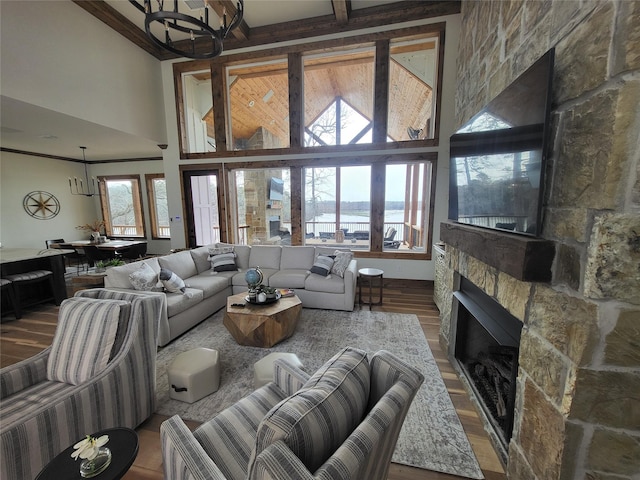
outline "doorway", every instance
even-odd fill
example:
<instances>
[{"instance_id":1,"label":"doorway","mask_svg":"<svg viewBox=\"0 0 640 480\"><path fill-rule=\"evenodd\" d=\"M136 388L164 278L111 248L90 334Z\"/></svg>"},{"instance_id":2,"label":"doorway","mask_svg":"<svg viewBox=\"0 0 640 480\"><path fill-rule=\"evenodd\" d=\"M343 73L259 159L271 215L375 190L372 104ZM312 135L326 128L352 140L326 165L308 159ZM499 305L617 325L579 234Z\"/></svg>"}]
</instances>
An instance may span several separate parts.
<instances>
[{"instance_id":1,"label":"doorway","mask_svg":"<svg viewBox=\"0 0 640 480\"><path fill-rule=\"evenodd\" d=\"M183 170L183 190L185 194L185 204L188 248L194 248L226 240L225 227L223 194L220 181L221 177L220 172L216 169L208 170Z\"/></svg>"}]
</instances>

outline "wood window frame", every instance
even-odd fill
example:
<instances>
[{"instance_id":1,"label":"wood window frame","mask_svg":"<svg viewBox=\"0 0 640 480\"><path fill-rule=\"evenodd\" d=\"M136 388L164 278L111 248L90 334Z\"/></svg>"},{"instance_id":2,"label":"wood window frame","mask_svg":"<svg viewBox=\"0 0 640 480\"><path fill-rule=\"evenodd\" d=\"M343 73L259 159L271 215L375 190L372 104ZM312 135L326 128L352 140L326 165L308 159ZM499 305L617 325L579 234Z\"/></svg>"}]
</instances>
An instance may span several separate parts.
<instances>
[{"instance_id":1,"label":"wood window frame","mask_svg":"<svg viewBox=\"0 0 640 480\"><path fill-rule=\"evenodd\" d=\"M376 150L394 151L401 148L434 147L439 145L445 37L445 21L431 24L328 40L282 47L275 47L259 51L227 55L208 60L187 61L173 64L173 69L180 159L200 159L239 158L269 155L306 154L318 155L343 152L348 153ZM340 145L309 147L303 147L304 112L302 55L322 51L337 51L358 46L372 44L376 47L376 61L374 89L373 143L361 145ZM234 151L229 149L231 134L228 130L228 100L226 96L226 67L252 62L262 62L279 59L288 59L290 146L286 148ZM431 35L438 38L437 83L434 134L434 138L396 142L387 142L387 131L390 40L398 38L418 38L426 35ZM186 153L187 137L184 106L182 74L200 70L211 69L216 152Z\"/></svg>"},{"instance_id":2,"label":"wood window frame","mask_svg":"<svg viewBox=\"0 0 640 480\"><path fill-rule=\"evenodd\" d=\"M331 155L318 156L311 158L274 159L262 161L237 161L225 163L214 163L180 166L180 171L195 170L216 170L221 174L220 183L224 182L224 191L227 187L235 169L254 169L289 168L291 183L291 245L303 245L304 229L302 213L304 200L303 193L303 177L302 172L304 167L330 167L368 165L372 167L371 180L371 234L369 251L354 251L354 255L359 258L376 258L414 260L431 260L431 246L433 238L435 187L435 177L438 156L437 152L416 152L390 155L364 153L338 159ZM386 165L396 163L431 163L426 185L430 189L426 196L428 204L425 209L428 215L426 224L428 229L424 251L410 252L393 252L383 249L384 223L383 217L385 197L384 189L386 172ZM221 196L221 230L230 239L234 237L222 227L222 222L227 212L235 211L230 203L234 200L228 196Z\"/></svg>"},{"instance_id":3,"label":"wood window frame","mask_svg":"<svg viewBox=\"0 0 640 480\"><path fill-rule=\"evenodd\" d=\"M157 215L156 194L154 186L154 180L159 179L167 179L163 173L156 173L154 174L145 174L145 180L151 224L151 233L152 239L170 239L170 236L160 236Z\"/></svg>"},{"instance_id":4,"label":"wood window frame","mask_svg":"<svg viewBox=\"0 0 640 480\"><path fill-rule=\"evenodd\" d=\"M146 231L144 210L142 202L142 189L140 175L110 175L98 177L100 181L100 188L101 194L100 199L102 215L105 222L105 229L108 236L116 238L147 238ZM136 220L136 231L142 231L142 235L117 235L113 233L113 229L110 209L108 203L108 191L106 185L106 181L117 181L120 180L128 180L135 181L137 185L133 192L133 204Z\"/></svg>"}]
</instances>

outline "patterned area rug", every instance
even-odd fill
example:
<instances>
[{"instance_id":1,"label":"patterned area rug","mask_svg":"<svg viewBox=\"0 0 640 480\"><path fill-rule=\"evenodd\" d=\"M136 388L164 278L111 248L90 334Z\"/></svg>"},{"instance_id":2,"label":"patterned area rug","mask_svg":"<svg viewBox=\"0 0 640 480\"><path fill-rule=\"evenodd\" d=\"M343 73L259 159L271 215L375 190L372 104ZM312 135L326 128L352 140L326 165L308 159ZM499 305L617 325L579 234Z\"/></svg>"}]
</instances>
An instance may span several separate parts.
<instances>
[{"instance_id":1,"label":"patterned area rug","mask_svg":"<svg viewBox=\"0 0 640 480\"><path fill-rule=\"evenodd\" d=\"M415 315L363 311L343 312L304 309L293 337L269 349L239 346L222 325L223 311L219 312L159 351L157 371L158 413L170 416L178 413L182 418L202 422L253 391L253 364L270 352L279 351L296 353L304 365L304 370L312 373L344 346L353 346L371 353L381 349L386 349L422 371L425 380L410 409L402 429L393 458L393 462L475 479L484 478L458 417L418 321ZM166 372L169 364L178 354L196 347L205 347L219 350L221 369L220 390L192 404L170 399Z\"/></svg>"}]
</instances>

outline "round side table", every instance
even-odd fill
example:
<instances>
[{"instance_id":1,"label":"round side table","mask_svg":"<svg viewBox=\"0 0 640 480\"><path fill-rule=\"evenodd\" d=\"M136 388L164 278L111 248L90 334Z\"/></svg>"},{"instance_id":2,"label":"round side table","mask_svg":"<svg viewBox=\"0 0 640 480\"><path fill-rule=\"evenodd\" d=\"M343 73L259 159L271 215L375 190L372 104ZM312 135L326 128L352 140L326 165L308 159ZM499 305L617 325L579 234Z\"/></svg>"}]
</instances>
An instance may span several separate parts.
<instances>
[{"instance_id":1,"label":"round side table","mask_svg":"<svg viewBox=\"0 0 640 480\"><path fill-rule=\"evenodd\" d=\"M137 455L139 446L137 433L133 430L128 428L113 428L94 433L91 437L98 437L102 435L109 435L109 441L105 446L111 450L112 456L111 464L101 473L94 478L101 480L116 480L121 479L132 465ZM70 457L74 450L72 445L51 460L37 476L35 480L48 480L73 479L84 480L80 474L80 460L76 461ZM78 441L83 440L79 437Z\"/></svg>"},{"instance_id":2,"label":"round side table","mask_svg":"<svg viewBox=\"0 0 640 480\"><path fill-rule=\"evenodd\" d=\"M383 297L383 270L372 268L361 268L358 272L360 278L359 293L359 305L369 305L370 311L372 305L381 305ZM373 302L373 283L376 278L379 279L379 297L377 302ZM362 290L365 278L368 282L369 292L368 302L363 302L362 297Z\"/></svg>"}]
</instances>

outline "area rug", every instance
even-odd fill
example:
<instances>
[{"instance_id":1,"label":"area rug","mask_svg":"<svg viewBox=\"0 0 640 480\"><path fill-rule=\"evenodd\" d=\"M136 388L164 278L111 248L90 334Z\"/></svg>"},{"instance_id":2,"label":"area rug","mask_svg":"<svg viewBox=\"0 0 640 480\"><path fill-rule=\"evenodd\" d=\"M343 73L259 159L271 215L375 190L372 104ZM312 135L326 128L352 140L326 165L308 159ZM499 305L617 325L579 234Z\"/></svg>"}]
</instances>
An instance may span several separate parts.
<instances>
[{"instance_id":1,"label":"area rug","mask_svg":"<svg viewBox=\"0 0 640 480\"><path fill-rule=\"evenodd\" d=\"M177 414L186 419L202 422L253 391L253 364L269 353L277 351L296 353L304 365L304 370L311 373L342 348L348 346L360 348L372 354L381 348L389 351L421 370L426 378L409 411L400 434L392 462L475 479L484 478L461 424L419 323L416 315L363 311L343 312L303 309L294 336L269 349L239 346L222 324L223 312L219 312L159 351L157 359L157 394L159 407L155 413L169 416ZM221 370L220 388L217 392L191 404L170 399L167 378L167 367L178 354L197 347L205 347L218 350L220 354Z\"/></svg>"}]
</instances>

